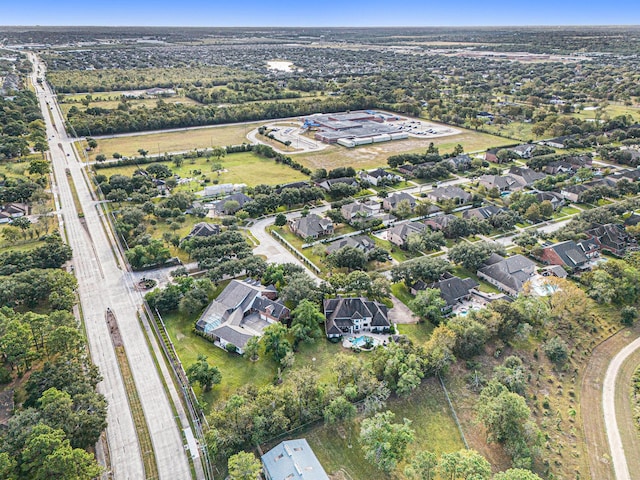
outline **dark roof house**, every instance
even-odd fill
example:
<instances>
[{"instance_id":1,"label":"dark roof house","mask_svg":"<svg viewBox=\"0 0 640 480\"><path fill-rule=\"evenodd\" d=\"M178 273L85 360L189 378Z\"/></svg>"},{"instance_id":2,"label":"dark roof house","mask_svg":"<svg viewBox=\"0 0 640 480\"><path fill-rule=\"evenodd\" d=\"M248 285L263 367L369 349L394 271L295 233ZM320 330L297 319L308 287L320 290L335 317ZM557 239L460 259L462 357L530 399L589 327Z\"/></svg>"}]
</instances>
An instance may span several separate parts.
<instances>
[{"instance_id":1,"label":"dark roof house","mask_svg":"<svg viewBox=\"0 0 640 480\"><path fill-rule=\"evenodd\" d=\"M446 186L437 188L430 192L428 192L426 196L431 200L437 202L452 199L459 203L467 203L472 199L472 195L459 187L455 186Z\"/></svg>"},{"instance_id":2,"label":"dark roof house","mask_svg":"<svg viewBox=\"0 0 640 480\"><path fill-rule=\"evenodd\" d=\"M345 334L352 333L357 333L366 331L382 333L388 330L390 325L387 306L381 303L369 300L363 297L325 299L323 303L325 318L326 316L325 329L328 338L340 337Z\"/></svg>"},{"instance_id":3,"label":"dark roof house","mask_svg":"<svg viewBox=\"0 0 640 480\"><path fill-rule=\"evenodd\" d=\"M480 220L485 220L490 218L500 212L504 210L498 206L492 205L488 205L472 209L465 210L462 215L463 218L466 219L476 218Z\"/></svg>"},{"instance_id":4,"label":"dark roof house","mask_svg":"<svg viewBox=\"0 0 640 480\"><path fill-rule=\"evenodd\" d=\"M507 293L515 296L521 291L524 285L531 277L535 271L535 263L522 255L516 255L506 258L493 254L485 263L485 266L477 271L478 277L483 279Z\"/></svg>"},{"instance_id":5,"label":"dark roof house","mask_svg":"<svg viewBox=\"0 0 640 480\"><path fill-rule=\"evenodd\" d=\"M585 253L581 245L571 240L569 240L544 247L540 256L540 260L546 264L551 265L558 265L566 267L570 270L582 269L587 266L589 259Z\"/></svg>"},{"instance_id":6,"label":"dark roof house","mask_svg":"<svg viewBox=\"0 0 640 480\"><path fill-rule=\"evenodd\" d=\"M628 234L623 225L610 223L611 224L598 225L590 229L585 232L589 238L597 243L601 250L606 250L617 256L623 256L629 250L638 250L638 244L636 240Z\"/></svg>"},{"instance_id":7,"label":"dark roof house","mask_svg":"<svg viewBox=\"0 0 640 480\"><path fill-rule=\"evenodd\" d=\"M301 217L290 222L290 225L292 232L303 238L316 238L332 234L334 226L331 220L327 218L321 217L316 214L310 214L305 217Z\"/></svg>"},{"instance_id":8,"label":"dark roof house","mask_svg":"<svg viewBox=\"0 0 640 480\"><path fill-rule=\"evenodd\" d=\"M416 199L411 195L405 192L398 192L400 193L395 193L383 199L382 205L385 210L392 210L396 209L399 203L404 200L408 201L411 208L413 210L417 203Z\"/></svg>"},{"instance_id":9,"label":"dark roof house","mask_svg":"<svg viewBox=\"0 0 640 480\"><path fill-rule=\"evenodd\" d=\"M411 234L418 234L427 229L427 226L423 223L412 221L399 224L397 224L389 229L387 233L387 238L391 243L404 248L407 240Z\"/></svg>"},{"instance_id":10,"label":"dark roof house","mask_svg":"<svg viewBox=\"0 0 640 480\"><path fill-rule=\"evenodd\" d=\"M206 237L219 234L221 230L220 224L216 224L201 222L193 226L191 231L186 238L197 237Z\"/></svg>"},{"instance_id":11,"label":"dark roof house","mask_svg":"<svg viewBox=\"0 0 640 480\"><path fill-rule=\"evenodd\" d=\"M446 303L445 311L451 311L456 304L469 298L472 290L480 284L471 278L462 279L456 276L446 274L443 278L437 282L430 284L420 281L416 282L411 289L411 294L416 295L421 290L429 288L439 289L441 297Z\"/></svg>"}]
</instances>

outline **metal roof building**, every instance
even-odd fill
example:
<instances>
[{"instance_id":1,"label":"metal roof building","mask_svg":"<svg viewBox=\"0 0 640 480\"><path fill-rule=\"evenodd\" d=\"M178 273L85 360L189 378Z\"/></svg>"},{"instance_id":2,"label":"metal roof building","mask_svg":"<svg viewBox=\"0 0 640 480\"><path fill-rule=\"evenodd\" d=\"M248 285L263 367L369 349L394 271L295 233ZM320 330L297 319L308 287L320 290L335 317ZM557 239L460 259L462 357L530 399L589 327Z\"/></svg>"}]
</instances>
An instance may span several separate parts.
<instances>
[{"instance_id":1,"label":"metal roof building","mask_svg":"<svg viewBox=\"0 0 640 480\"><path fill-rule=\"evenodd\" d=\"M284 441L269 451L261 457L264 468L265 476L267 480L330 480L305 438L292 440Z\"/></svg>"}]
</instances>

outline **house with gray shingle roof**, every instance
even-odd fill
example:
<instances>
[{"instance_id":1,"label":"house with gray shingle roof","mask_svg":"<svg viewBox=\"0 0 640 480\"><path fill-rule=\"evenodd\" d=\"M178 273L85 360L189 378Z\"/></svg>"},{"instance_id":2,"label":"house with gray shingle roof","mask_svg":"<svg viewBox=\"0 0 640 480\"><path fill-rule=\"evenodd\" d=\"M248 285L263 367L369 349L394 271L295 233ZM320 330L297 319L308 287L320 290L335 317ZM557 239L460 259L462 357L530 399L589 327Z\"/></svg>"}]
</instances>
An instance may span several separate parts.
<instances>
[{"instance_id":1,"label":"house with gray shingle roof","mask_svg":"<svg viewBox=\"0 0 640 480\"><path fill-rule=\"evenodd\" d=\"M388 319L388 310L387 306L381 303L369 300L364 297L343 298L339 297L331 299L325 299L323 303L323 307L326 320L325 325L326 334L328 338L336 338L345 334L365 332L383 333L389 330L391 324Z\"/></svg>"},{"instance_id":2,"label":"house with gray shingle roof","mask_svg":"<svg viewBox=\"0 0 640 480\"><path fill-rule=\"evenodd\" d=\"M571 270L582 269L587 266L589 259L586 254L581 245L572 240L562 242L544 247L540 256L540 260L547 265L557 265L565 267Z\"/></svg>"},{"instance_id":3,"label":"house with gray shingle roof","mask_svg":"<svg viewBox=\"0 0 640 480\"><path fill-rule=\"evenodd\" d=\"M530 280L536 269L535 263L522 255L515 255L511 257L505 258L494 253L485 263L484 267L480 268L477 272L478 277L485 280L505 292L511 295L517 295L522 289L525 283Z\"/></svg>"},{"instance_id":4,"label":"house with gray shingle roof","mask_svg":"<svg viewBox=\"0 0 640 480\"><path fill-rule=\"evenodd\" d=\"M403 248L406 246L407 239L413 234L420 234L428 228L424 223L412 221L396 225L390 228L387 233L387 239L393 244Z\"/></svg>"},{"instance_id":5,"label":"house with gray shingle roof","mask_svg":"<svg viewBox=\"0 0 640 480\"><path fill-rule=\"evenodd\" d=\"M305 217L301 217L294 220L290 221L290 227L293 233L303 238L311 238L316 239L320 237L333 234L334 228L333 222L328 218L321 217L316 214L309 214Z\"/></svg>"},{"instance_id":6,"label":"house with gray shingle roof","mask_svg":"<svg viewBox=\"0 0 640 480\"><path fill-rule=\"evenodd\" d=\"M426 196L429 200L436 202L440 202L446 200L454 199L457 203L461 204L469 202L472 198L471 194L456 186L446 186L437 188L432 191L427 193Z\"/></svg>"},{"instance_id":7,"label":"house with gray shingle roof","mask_svg":"<svg viewBox=\"0 0 640 480\"><path fill-rule=\"evenodd\" d=\"M274 301L275 292L272 288L263 286L259 282L251 280L232 280L214 301L208 307L196 323L196 330L206 338L213 340L216 345L224 349L230 344L235 345L237 353L244 354L244 348L248 340L253 337L258 337L262 335L262 330L270 324L286 320L290 314L289 309L280 302Z\"/></svg>"},{"instance_id":8,"label":"house with gray shingle roof","mask_svg":"<svg viewBox=\"0 0 640 480\"><path fill-rule=\"evenodd\" d=\"M462 218L467 219L476 218L480 220L485 220L490 218L496 214L502 211L503 209L497 206L493 205L489 205L467 210L465 210L462 215Z\"/></svg>"},{"instance_id":9,"label":"house with gray shingle roof","mask_svg":"<svg viewBox=\"0 0 640 480\"><path fill-rule=\"evenodd\" d=\"M384 199L382 205L385 210L390 211L395 210L401 201L406 200L409 204L412 210L414 209L417 203L416 199L411 195L405 192L400 192L390 195Z\"/></svg>"}]
</instances>

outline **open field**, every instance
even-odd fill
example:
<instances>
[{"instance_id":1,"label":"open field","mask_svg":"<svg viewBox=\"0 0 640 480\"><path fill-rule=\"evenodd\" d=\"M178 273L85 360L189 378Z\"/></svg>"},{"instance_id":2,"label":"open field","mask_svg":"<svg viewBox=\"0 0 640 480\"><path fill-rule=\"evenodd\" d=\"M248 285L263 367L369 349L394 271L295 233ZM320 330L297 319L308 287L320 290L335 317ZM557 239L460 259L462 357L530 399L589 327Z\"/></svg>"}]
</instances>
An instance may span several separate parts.
<instances>
[{"instance_id":1,"label":"open field","mask_svg":"<svg viewBox=\"0 0 640 480\"><path fill-rule=\"evenodd\" d=\"M589 110L583 109L573 115L584 120L587 119L595 119L598 112L601 118L606 115L611 118L622 115L631 115L635 121L640 121L640 107L636 106L628 106L618 103L612 103L601 109L587 109Z\"/></svg>"},{"instance_id":2,"label":"open field","mask_svg":"<svg viewBox=\"0 0 640 480\"><path fill-rule=\"evenodd\" d=\"M532 133L533 123L516 122L512 122L506 125L485 125L482 127L485 131L499 134L503 136L518 140L524 142L531 140L537 140L545 137L543 136L537 136Z\"/></svg>"},{"instance_id":3,"label":"open field","mask_svg":"<svg viewBox=\"0 0 640 480\"><path fill-rule=\"evenodd\" d=\"M351 166L356 169L367 169L386 165L387 157L402 153L424 153L432 141L439 148L441 153L451 152L457 144L461 144L466 152L474 152L483 151L489 148L512 144L512 140L470 130L463 130L460 134L448 136L421 139L413 138L363 146L349 149L340 146L332 145L319 152L306 153L296 156L296 160L311 169L322 168L331 169L342 166Z\"/></svg>"},{"instance_id":4,"label":"open field","mask_svg":"<svg viewBox=\"0 0 640 480\"><path fill-rule=\"evenodd\" d=\"M244 183L251 187L260 184L270 184L274 185L308 179L308 177L300 172L282 164L277 163L272 159L262 158L250 152L233 153L218 160L213 159L208 162L205 157L186 159L180 167L176 167L172 162L162 162L183 179L192 178L192 182L179 186L177 191L188 191L195 192L203 189L202 182L209 181L208 185L217 180L220 183ZM132 176L138 167L134 165L97 169L97 174L103 174L109 177L116 174ZM211 163L221 163L223 170L219 174L212 171ZM143 168L153 164L144 164Z\"/></svg>"},{"instance_id":5,"label":"open field","mask_svg":"<svg viewBox=\"0 0 640 480\"><path fill-rule=\"evenodd\" d=\"M237 145L246 142L246 133L260 126L263 122L235 125L218 126L148 134L143 133L132 135L124 135L113 138L98 139L98 147L89 154L89 159L94 161L96 155L101 153L110 158L115 151L125 156L133 156L138 155L138 149L145 149L151 154L162 154L166 152L180 152L217 146Z\"/></svg>"}]
</instances>

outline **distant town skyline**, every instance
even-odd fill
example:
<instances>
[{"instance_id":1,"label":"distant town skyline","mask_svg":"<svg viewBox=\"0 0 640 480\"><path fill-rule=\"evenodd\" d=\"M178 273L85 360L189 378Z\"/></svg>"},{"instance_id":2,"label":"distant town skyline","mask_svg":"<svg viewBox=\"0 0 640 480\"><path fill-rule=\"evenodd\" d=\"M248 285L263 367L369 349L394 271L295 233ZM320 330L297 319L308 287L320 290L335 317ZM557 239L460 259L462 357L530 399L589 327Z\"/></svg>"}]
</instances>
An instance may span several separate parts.
<instances>
[{"instance_id":1,"label":"distant town skyline","mask_svg":"<svg viewBox=\"0 0 640 480\"><path fill-rule=\"evenodd\" d=\"M6 2L1 8L0 25L74 26L151 26L250 27L269 26L293 27L440 26L613 25L636 25L640 23L640 4L635 0L615 0L611 2L567 0L560 1L540 0L535 3L522 3L503 0L459 0L452 2L425 2L421 0L407 0L400 2L385 0L355 0L348 2L329 0L319 3L287 0L271 2L248 0L237 2L214 2L203 0L184 0L179 2L136 0L87 3L76 0L62 0L56 3L45 0L34 0L27 5L16 2Z\"/></svg>"}]
</instances>

